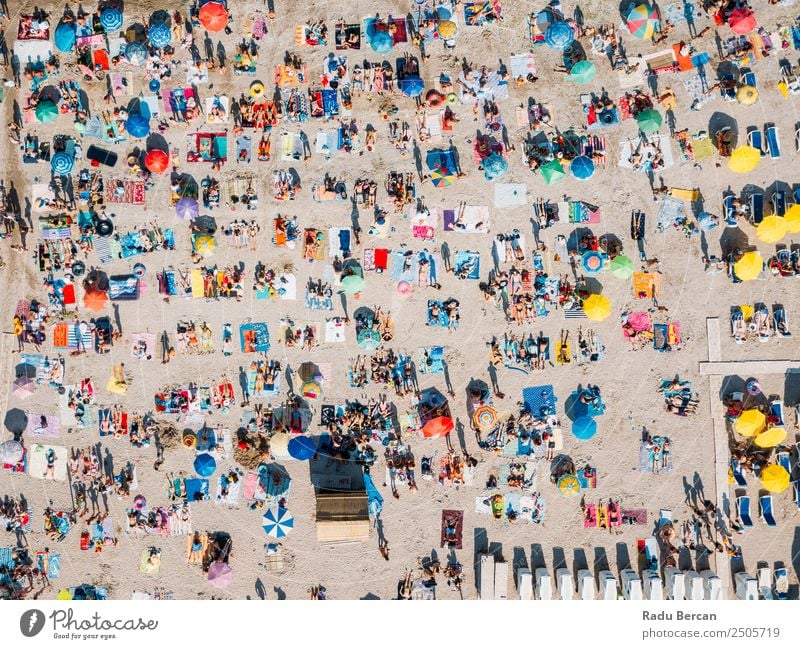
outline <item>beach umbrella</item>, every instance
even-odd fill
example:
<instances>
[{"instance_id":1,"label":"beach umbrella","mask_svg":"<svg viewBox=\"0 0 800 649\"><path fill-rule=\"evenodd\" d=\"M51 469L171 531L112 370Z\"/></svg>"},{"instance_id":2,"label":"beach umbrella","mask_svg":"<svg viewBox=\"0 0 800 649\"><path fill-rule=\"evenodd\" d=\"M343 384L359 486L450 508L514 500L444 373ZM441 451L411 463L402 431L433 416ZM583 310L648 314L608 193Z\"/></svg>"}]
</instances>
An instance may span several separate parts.
<instances>
[{"instance_id":1,"label":"beach umbrella","mask_svg":"<svg viewBox=\"0 0 800 649\"><path fill-rule=\"evenodd\" d=\"M430 420L423 426L422 431L424 438L437 438L445 436L454 429L454 421L449 417L439 416Z\"/></svg>"},{"instance_id":2,"label":"beach umbrella","mask_svg":"<svg viewBox=\"0 0 800 649\"><path fill-rule=\"evenodd\" d=\"M586 416L580 416L572 423L572 432L575 437L580 440L587 440L592 438L597 432L597 423L592 417Z\"/></svg>"},{"instance_id":3,"label":"beach umbrella","mask_svg":"<svg viewBox=\"0 0 800 649\"><path fill-rule=\"evenodd\" d=\"M166 46L171 42L172 34L168 25L162 22L163 23L157 23L151 26L148 31L148 41L153 47L162 48Z\"/></svg>"},{"instance_id":4,"label":"beach umbrella","mask_svg":"<svg viewBox=\"0 0 800 649\"><path fill-rule=\"evenodd\" d=\"M303 381L316 380L322 377L322 373L319 367L314 362L306 361L299 366L297 370L298 375Z\"/></svg>"},{"instance_id":5,"label":"beach umbrella","mask_svg":"<svg viewBox=\"0 0 800 649\"><path fill-rule=\"evenodd\" d=\"M364 289L365 285L365 281L363 277L359 275L353 274L343 278L341 283L343 291L348 294L353 294L358 293Z\"/></svg>"},{"instance_id":6,"label":"beach umbrella","mask_svg":"<svg viewBox=\"0 0 800 649\"><path fill-rule=\"evenodd\" d=\"M107 295L105 291L94 289L96 290L90 290L85 293L83 300L84 306L90 310L95 311L100 311L104 309L108 299Z\"/></svg>"},{"instance_id":7,"label":"beach umbrella","mask_svg":"<svg viewBox=\"0 0 800 649\"><path fill-rule=\"evenodd\" d=\"M176 203L176 213L180 218L185 219L193 220L199 216L199 204L197 200L191 197L183 197Z\"/></svg>"},{"instance_id":8,"label":"beach umbrella","mask_svg":"<svg viewBox=\"0 0 800 649\"><path fill-rule=\"evenodd\" d=\"M145 138L150 132L149 120L140 114L132 114L127 118L125 128L127 133L134 138Z\"/></svg>"},{"instance_id":9,"label":"beach umbrella","mask_svg":"<svg viewBox=\"0 0 800 649\"><path fill-rule=\"evenodd\" d=\"M26 376L21 376L13 381L13 394L18 398L23 400L32 396L35 390L35 384Z\"/></svg>"},{"instance_id":10,"label":"beach umbrella","mask_svg":"<svg viewBox=\"0 0 800 649\"><path fill-rule=\"evenodd\" d=\"M144 65L147 60L149 54L147 48L143 43L137 42L130 42L125 48L124 56L127 61L134 65L140 66Z\"/></svg>"},{"instance_id":11,"label":"beach umbrella","mask_svg":"<svg viewBox=\"0 0 800 649\"><path fill-rule=\"evenodd\" d=\"M51 159L51 170L58 175L65 175L70 173L74 166L74 158L65 151L56 152Z\"/></svg>"},{"instance_id":12,"label":"beach umbrella","mask_svg":"<svg viewBox=\"0 0 800 649\"><path fill-rule=\"evenodd\" d=\"M24 453L24 448L19 442L12 440L8 440L0 444L0 463L7 465L16 465L23 459Z\"/></svg>"},{"instance_id":13,"label":"beach umbrella","mask_svg":"<svg viewBox=\"0 0 800 649\"><path fill-rule=\"evenodd\" d=\"M800 233L800 204L792 204L785 214L784 218L787 228L787 233Z\"/></svg>"},{"instance_id":14,"label":"beach umbrella","mask_svg":"<svg viewBox=\"0 0 800 649\"><path fill-rule=\"evenodd\" d=\"M581 264L584 271L588 273L596 273L603 269L604 262L602 254L597 251L588 251L582 255Z\"/></svg>"},{"instance_id":15,"label":"beach umbrella","mask_svg":"<svg viewBox=\"0 0 800 649\"><path fill-rule=\"evenodd\" d=\"M583 303L583 310L585 314L590 320L599 321L605 320L611 313L611 303L603 294L591 294Z\"/></svg>"},{"instance_id":16,"label":"beach umbrella","mask_svg":"<svg viewBox=\"0 0 800 649\"><path fill-rule=\"evenodd\" d=\"M294 520L293 516L287 509L277 506L273 506L268 509L263 516L264 523L262 526L267 535L277 538L285 537L292 529L294 525Z\"/></svg>"},{"instance_id":17,"label":"beach umbrella","mask_svg":"<svg viewBox=\"0 0 800 649\"><path fill-rule=\"evenodd\" d=\"M39 122L45 124L53 122L59 114L59 108L51 99L45 99L38 103L35 109L35 115Z\"/></svg>"},{"instance_id":18,"label":"beach umbrella","mask_svg":"<svg viewBox=\"0 0 800 649\"><path fill-rule=\"evenodd\" d=\"M101 12L99 20L101 25L106 32L122 29L124 22L124 20L122 12L116 8L112 7L107 7Z\"/></svg>"},{"instance_id":19,"label":"beach umbrella","mask_svg":"<svg viewBox=\"0 0 800 649\"><path fill-rule=\"evenodd\" d=\"M740 260L735 262L733 270L736 276L743 281L755 280L761 273L763 269L763 259L759 253L755 251L751 251L744 254Z\"/></svg>"},{"instance_id":20,"label":"beach umbrella","mask_svg":"<svg viewBox=\"0 0 800 649\"><path fill-rule=\"evenodd\" d=\"M734 150L729 159L728 165L731 171L738 173L746 173L756 168L760 161L762 156L760 150L748 145L741 145Z\"/></svg>"},{"instance_id":21,"label":"beach umbrella","mask_svg":"<svg viewBox=\"0 0 800 649\"><path fill-rule=\"evenodd\" d=\"M611 262L610 268L612 273L617 277L621 279L627 279L631 277L634 271L634 261L625 255L617 255Z\"/></svg>"},{"instance_id":22,"label":"beach umbrella","mask_svg":"<svg viewBox=\"0 0 800 649\"><path fill-rule=\"evenodd\" d=\"M643 40L650 39L659 27L659 15L655 6L650 6L646 4L641 4L632 8L627 15L625 21L627 27L633 37Z\"/></svg>"},{"instance_id":23,"label":"beach umbrella","mask_svg":"<svg viewBox=\"0 0 800 649\"><path fill-rule=\"evenodd\" d=\"M202 477L208 477L212 475L216 469L216 462L213 456L207 453L202 453L195 458L194 463L194 469L197 474Z\"/></svg>"},{"instance_id":24,"label":"beach umbrella","mask_svg":"<svg viewBox=\"0 0 800 649\"><path fill-rule=\"evenodd\" d=\"M735 425L736 432L747 437L751 437L756 435L763 431L766 425L766 417L760 410L754 409L747 409L737 419Z\"/></svg>"},{"instance_id":25,"label":"beach umbrella","mask_svg":"<svg viewBox=\"0 0 800 649\"><path fill-rule=\"evenodd\" d=\"M269 441L270 453L274 458L283 458L290 457L288 449L288 445L291 439L288 433L280 432L272 436Z\"/></svg>"},{"instance_id":26,"label":"beach umbrella","mask_svg":"<svg viewBox=\"0 0 800 649\"><path fill-rule=\"evenodd\" d=\"M72 51L76 44L76 31L73 25L68 23L60 23L56 28L54 34L54 45L61 53L68 53Z\"/></svg>"},{"instance_id":27,"label":"beach umbrella","mask_svg":"<svg viewBox=\"0 0 800 649\"><path fill-rule=\"evenodd\" d=\"M572 474L565 474L560 477L557 483L557 487L562 494L568 497L574 497L580 493L580 484L576 476Z\"/></svg>"},{"instance_id":28,"label":"beach umbrella","mask_svg":"<svg viewBox=\"0 0 800 649\"><path fill-rule=\"evenodd\" d=\"M163 173L168 169L170 160L168 154L159 149L152 149L145 155L145 166L150 172L159 174Z\"/></svg>"},{"instance_id":29,"label":"beach umbrella","mask_svg":"<svg viewBox=\"0 0 800 649\"><path fill-rule=\"evenodd\" d=\"M763 469L760 477L763 487L768 491L774 493L779 493L787 489L790 484L790 476L783 466L776 464L771 464Z\"/></svg>"},{"instance_id":30,"label":"beach umbrella","mask_svg":"<svg viewBox=\"0 0 800 649\"><path fill-rule=\"evenodd\" d=\"M563 21L558 21L551 24L547 29L545 33L545 41L547 45L556 50L563 50L571 44L574 40L574 30L569 24Z\"/></svg>"},{"instance_id":31,"label":"beach umbrella","mask_svg":"<svg viewBox=\"0 0 800 649\"><path fill-rule=\"evenodd\" d=\"M449 39L454 37L457 32L457 27L455 23L451 20L444 20L439 23L437 28L440 36L445 39Z\"/></svg>"},{"instance_id":32,"label":"beach umbrella","mask_svg":"<svg viewBox=\"0 0 800 649\"><path fill-rule=\"evenodd\" d=\"M772 448L779 445L786 439L787 435L786 430L780 427L773 427L757 435L754 440L755 445L761 448Z\"/></svg>"},{"instance_id":33,"label":"beach umbrella","mask_svg":"<svg viewBox=\"0 0 800 649\"><path fill-rule=\"evenodd\" d=\"M745 106L749 106L755 104L759 97L758 91L755 87L748 85L744 85L737 90L736 97L739 103Z\"/></svg>"},{"instance_id":34,"label":"beach umbrella","mask_svg":"<svg viewBox=\"0 0 800 649\"><path fill-rule=\"evenodd\" d=\"M209 235L198 236L194 241L194 249L200 254L205 256L213 254L216 244L214 237Z\"/></svg>"},{"instance_id":35,"label":"beach umbrella","mask_svg":"<svg viewBox=\"0 0 800 649\"><path fill-rule=\"evenodd\" d=\"M587 156L582 155L574 158L570 164L570 171L574 177L580 180L585 180L590 178L594 175L595 167L594 162Z\"/></svg>"},{"instance_id":36,"label":"beach umbrella","mask_svg":"<svg viewBox=\"0 0 800 649\"><path fill-rule=\"evenodd\" d=\"M566 173L564 170L562 165L556 160L552 160L541 167L541 172L546 184L551 185L556 183L566 177Z\"/></svg>"},{"instance_id":37,"label":"beach umbrella","mask_svg":"<svg viewBox=\"0 0 800 649\"><path fill-rule=\"evenodd\" d=\"M316 454L316 446L312 438L304 435L294 436L289 442L288 447L289 455L293 458L300 461L305 461L310 459Z\"/></svg>"},{"instance_id":38,"label":"beach umbrella","mask_svg":"<svg viewBox=\"0 0 800 649\"><path fill-rule=\"evenodd\" d=\"M378 31L372 35L368 42L375 53L384 54L392 50L394 44L392 36L388 32L382 31Z\"/></svg>"},{"instance_id":39,"label":"beach umbrella","mask_svg":"<svg viewBox=\"0 0 800 649\"><path fill-rule=\"evenodd\" d=\"M746 34L756 29L757 23L754 13L748 9L743 7L733 10L728 17L728 24L734 32L740 35Z\"/></svg>"},{"instance_id":40,"label":"beach umbrella","mask_svg":"<svg viewBox=\"0 0 800 649\"><path fill-rule=\"evenodd\" d=\"M424 91L424 81L418 76L409 76L404 78L400 82L400 88L404 95L410 97L417 97Z\"/></svg>"},{"instance_id":41,"label":"beach umbrella","mask_svg":"<svg viewBox=\"0 0 800 649\"><path fill-rule=\"evenodd\" d=\"M203 5L199 11L199 19L204 28L208 31L215 32L223 30L228 25L228 13L224 4L220 2L212 1Z\"/></svg>"},{"instance_id":42,"label":"beach umbrella","mask_svg":"<svg viewBox=\"0 0 800 649\"><path fill-rule=\"evenodd\" d=\"M208 571L208 580L210 584L219 589L226 589L232 584L234 573L232 569L227 563L219 561L212 564Z\"/></svg>"},{"instance_id":43,"label":"beach umbrella","mask_svg":"<svg viewBox=\"0 0 800 649\"><path fill-rule=\"evenodd\" d=\"M381 345L381 339L379 333L371 329L363 328L357 335L357 343L363 348L369 350L375 350Z\"/></svg>"},{"instance_id":44,"label":"beach umbrella","mask_svg":"<svg viewBox=\"0 0 800 649\"><path fill-rule=\"evenodd\" d=\"M431 172L431 181L435 187L447 187L454 184L456 179L456 169L449 166L450 158L437 151L431 151L426 157L426 163Z\"/></svg>"},{"instance_id":45,"label":"beach umbrella","mask_svg":"<svg viewBox=\"0 0 800 649\"><path fill-rule=\"evenodd\" d=\"M483 166L484 174L487 180L491 180L500 177L506 173L508 169L508 163L498 152L494 152L482 162Z\"/></svg>"},{"instance_id":46,"label":"beach umbrella","mask_svg":"<svg viewBox=\"0 0 800 649\"><path fill-rule=\"evenodd\" d=\"M769 215L763 219L756 229L756 234L759 240L766 243L775 243L781 240L787 234L788 230L787 224L784 218L776 215Z\"/></svg>"},{"instance_id":47,"label":"beach umbrella","mask_svg":"<svg viewBox=\"0 0 800 649\"><path fill-rule=\"evenodd\" d=\"M490 429L498 422L498 414L495 408L487 405L482 405L475 409L473 413L473 422L476 427L483 429Z\"/></svg>"},{"instance_id":48,"label":"beach umbrella","mask_svg":"<svg viewBox=\"0 0 800 649\"><path fill-rule=\"evenodd\" d=\"M311 399L316 399L320 397L322 393L322 389L319 383L315 381L307 381L302 384L301 389L301 394L305 397Z\"/></svg>"},{"instance_id":49,"label":"beach umbrella","mask_svg":"<svg viewBox=\"0 0 800 649\"><path fill-rule=\"evenodd\" d=\"M651 109L647 109L640 112L637 117L637 123L640 130L646 134L651 134L657 132L660 128L663 122L663 118L657 110Z\"/></svg>"},{"instance_id":50,"label":"beach umbrella","mask_svg":"<svg viewBox=\"0 0 800 649\"><path fill-rule=\"evenodd\" d=\"M595 78L597 70L595 65L593 62L586 60L582 60L575 63L570 69L569 76L569 80L579 84L589 83Z\"/></svg>"}]
</instances>

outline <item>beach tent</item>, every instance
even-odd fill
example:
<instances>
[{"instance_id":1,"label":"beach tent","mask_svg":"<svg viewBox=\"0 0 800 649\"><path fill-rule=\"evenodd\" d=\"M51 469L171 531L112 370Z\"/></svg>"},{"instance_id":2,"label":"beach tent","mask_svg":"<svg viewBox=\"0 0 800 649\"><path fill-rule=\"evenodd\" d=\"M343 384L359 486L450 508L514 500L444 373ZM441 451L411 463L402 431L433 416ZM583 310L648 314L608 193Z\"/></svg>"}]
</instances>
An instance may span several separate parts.
<instances>
[{"instance_id":1,"label":"beach tent","mask_svg":"<svg viewBox=\"0 0 800 649\"><path fill-rule=\"evenodd\" d=\"M320 543L338 543L364 541L369 538L370 523L369 516L369 500L366 490L329 492L321 489L316 496L316 517L317 539Z\"/></svg>"},{"instance_id":2,"label":"beach tent","mask_svg":"<svg viewBox=\"0 0 800 649\"><path fill-rule=\"evenodd\" d=\"M228 13L224 3L213 0L201 5L199 12L199 20L205 29L210 32L217 32L222 30L228 25Z\"/></svg>"},{"instance_id":3,"label":"beach tent","mask_svg":"<svg viewBox=\"0 0 800 649\"><path fill-rule=\"evenodd\" d=\"M57 25L54 34L54 45L61 53L69 53L74 49L76 42L76 30L72 24L62 22Z\"/></svg>"}]
</instances>

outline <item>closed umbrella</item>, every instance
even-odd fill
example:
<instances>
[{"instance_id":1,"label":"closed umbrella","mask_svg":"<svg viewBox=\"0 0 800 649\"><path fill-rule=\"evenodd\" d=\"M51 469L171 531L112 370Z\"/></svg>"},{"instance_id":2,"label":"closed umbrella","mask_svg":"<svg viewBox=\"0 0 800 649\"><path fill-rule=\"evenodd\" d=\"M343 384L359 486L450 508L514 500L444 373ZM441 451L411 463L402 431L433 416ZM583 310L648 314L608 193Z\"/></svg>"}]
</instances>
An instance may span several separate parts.
<instances>
[{"instance_id":1,"label":"closed umbrella","mask_svg":"<svg viewBox=\"0 0 800 649\"><path fill-rule=\"evenodd\" d=\"M580 155L573 159L570 164L570 171L574 177L580 180L585 180L590 178L594 175L595 167L594 162L587 156Z\"/></svg>"},{"instance_id":2,"label":"closed umbrella","mask_svg":"<svg viewBox=\"0 0 800 649\"><path fill-rule=\"evenodd\" d=\"M769 215L763 219L756 229L756 235L762 242L769 243L775 243L781 240L788 232L788 227L785 219L776 215Z\"/></svg>"},{"instance_id":3,"label":"closed umbrella","mask_svg":"<svg viewBox=\"0 0 800 649\"><path fill-rule=\"evenodd\" d=\"M58 106L49 98L38 103L35 109L35 114L38 121L44 124L51 123L56 119L59 114Z\"/></svg>"},{"instance_id":4,"label":"closed umbrella","mask_svg":"<svg viewBox=\"0 0 800 649\"><path fill-rule=\"evenodd\" d=\"M747 145L743 145L736 148L730 156L728 164L730 170L736 173L746 173L756 168L760 161L762 156L760 150L754 147Z\"/></svg>"},{"instance_id":5,"label":"closed umbrella","mask_svg":"<svg viewBox=\"0 0 800 649\"><path fill-rule=\"evenodd\" d=\"M580 493L580 484L576 476L572 474L565 474L560 477L557 484L559 491L564 495L568 497L574 497Z\"/></svg>"},{"instance_id":6,"label":"closed umbrella","mask_svg":"<svg viewBox=\"0 0 800 649\"><path fill-rule=\"evenodd\" d=\"M148 52L147 48L143 43L137 42L132 42L126 46L124 55L127 61L134 65L141 66L146 63L148 56Z\"/></svg>"},{"instance_id":7,"label":"closed umbrella","mask_svg":"<svg viewBox=\"0 0 800 649\"><path fill-rule=\"evenodd\" d=\"M738 34L743 35L755 30L757 26L757 22L754 13L750 10L746 8L738 8L731 12L731 13L728 17L728 23L733 31Z\"/></svg>"},{"instance_id":8,"label":"closed umbrella","mask_svg":"<svg viewBox=\"0 0 800 649\"><path fill-rule=\"evenodd\" d=\"M755 437L754 442L759 448L774 448L783 442L787 436L786 430L780 427L773 427L759 434Z\"/></svg>"},{"instance_id":9,"label":"closed umbrella","mask_svg":"<svg viewBox=\"0 0 800 649\"><path fill-rule=\"evenodd\" d=\"M645 4L641 4L632 8L628 13L626 17L626 24L632 36L639 39L644 40L650 39L658 29L659 25L659 15L656 7Z\"/></svg>"},{"instance_id":10,"label":"closed umbrella","mask_svg":"<svg viewBox=\"0 0 800 649\"><path fill-rule=\"evenodd\" d=\"M140 114L131 114L126 121L126 131L131 137L138 138L145 138L150 132L149 120Z\"/></svg>"},{"instance_id":11,"label":"closed umbrella","mask_svg":"<svg viewBox=\"0 0 800 649\"><path fill-rule=\"evenodd\" d=\"M392 50L394 44L392 36L388 33L384 31L378 31L372 35L372 36L369 40L370 47L377 53L382 54L387 53Z\"/></svg>"},{"instance_id":12,"label":"closed umbrella","mask_svg":"<svg viewBox=\"0 0 800 649\"><path fill-rule=\"evenodd\" d=\"M597 424L595 420L588 416L582 416L575 420L572 425L572 432L575 437L580 440L587 440L592 438L597 432Z\"/></svg>"},{"instance_id":13,"label":"closed umbrella","mask_svg":"<svg viewBox=\"0 0 800 649\"><path fill-rule=\"evenodd\" d=\"M195 458L194 465L195 472L202 477L208 477L212 475L216 469L216 462L213 456L207 453L202 453Z\"/></svg>"},{"instance_id":14,"label":"closed umbrella","mask_svg":"<svg viewBox=\"0 0 800 649\"><path fill-rule=\"evenodd\" d=\"M159 149L153 149L148 152L145 157L145 166L150 172L160 174L165 172L169 166L169 156L163 151Z\"/></svg>"},{"instance_id":15,"label":"closed umbrella","mask_svg":"<svg viewBox=\"0 0 800 649\"><path fill-rule=\"evenodd\" d=\"M417 97L424 91L424 81L418 76L409 76L404 78L400 82L400 88L404 95L410 97Z\"/></svg>"},{"instance_id":16,"label":"closed umbrella","mask_svg":"<svg viewBox=\"0 0 800 649\"><path fill-rule=\"evenodd\" d=\"M213 1L205 3L200 9L199 14L199 19L201 23L207 31L214 32L223 30L228 25L228 13L224 4L220 2Z\"/></svg>"},{"instance_id":17,"label":"closed umbrella","mask_svg":"<svg viewBox=\"0 0 800 649\"><path fill-rule=\"evenodd\" d=\"M51 170L58 175L65 175L70 173L74 166L74 158L65 151L56 152L51 159Z\"/></svg>"},{"instance_id":18,"label":"closed umbrella","mask_svg":"<svg viewBox=\"0 0 800 649\"><path fill-rule=\"evenodd\" d=\"M790 484L790 475L781 465L775 464L771 464L763 469L760 477L763 487L768 491L774 493L779 493L787 489Z\"/></svg>"},{"instance_id":19,"label":"closed umbrella","mask_svg":"<svg viewBox=\"0 0 800 649\"><path fill-rule=\"evenodd\" d=\"M566 173L563 168L563 167L557 160L552 160L541 167L541 172L546 184L551 185L556 183L566 177Z\"/></svg>"},{"instance_id":20,"label":"closed umbrella","mask_svg":"<svg viewBox=\"0 0 800 649\"><path fill-rule=\"evenodd\" d=\"M743 281L755 280L761 273L763 269L763 259L759 253L755 251L751 251L744 254L740 260L735 263L733 269L736 276Z\"/></svg>"},{"instance_id":21,"label":"closed umbrella","mask_svg":"<svg viewBox=\"0 0 800 649\"><path fill-rule=\"evenodd\" d=\"M751 437L756 435L763 431L766 425L766 417L760 410L754 409L748 409L741 413L741 415L737 418L735 426L736 432L747 437Z\"/></svg>"},{"instance_id":22,"label":"closed umbrella","mask_svg":"<svg viewBox=\"0 0 800 649\"><path fill-rule=\"evenodd\" d=\"M492 180L502 176L508 171L508 163L499 153L494 152L482 162L483 166L484 174L487 180Z\"/></svg>"},{"instance_id":23,"label":"closed umbrella","mask_svg":"<svg viewBox=\"0 0 800 649\"><path fill-rule=\"evenodd\" d=\"M448 417L440 416L430 420L423 426L422 430L424 438L437 438L445 436L454 429L455 425L452 419Z\"/></svg>"},{"instance_id":24,"label":"closed umbrella","mask_svg":"<svg viewBox=\"0 0 800 649\"><path fill-rule=\"evenodd\" d=\"M176 213L180 218L185 219L193 220L199 216L199 204L197 200L191 197L183 197L176 203Z\"/></svg>"},{"instance_id":25,"label":"closed umbrella","mask_svg":"<svg viewBox=\"0 0 800 649\"><path fill-rule=\"evenodd\" d=\"M569 80L579 84L589 83L595 78L597 70L595 65L593 62L586 60L582 60L575 63L570 70L569 76Z\"/></svg>"},{"instance_id":26,"label":"closed umbrella","mask_svg":"<svg viewBox=\"0 0 800 649\"><path fill-rule=\"evenodd\" d=\"M234 573L232 568L225 562L214 562L208 570L208 580L210 584L219 589L225 589L229 587L233 580Z\"/></svg>"},{"instance_id":27,"label":"closed umbrella","mask_svg":"<svg viewBox=\"0 0 800 649\"><path fill-rule=\"evenodd\" d=\"M112 7L104 8L100 15L100 23L104 30L108 32L121 29L123 25L124 21L122 12L117 9Z\"/></svg>"},{"instance_id":28,"label":"closed umbrella","mask_svg":"<svg viewBox=\"0 0 800 649\"><path fill-rule=\"evenodd\" d=\"M663 122L663 118L657 110L652 109L648 109L641 112L637 117L637 123L640 130L646 134L651 134L657 132L660 128Z\"/></svg>"},{"instance_id":29,"label":"closed umbrella","mask_svg":"<svg viewBox=\"0 0 800 649\"><path fill-rule=\"evenodd\" d=\"M556 50L563 50L573 42L574 38L574 30L567 22L559 21L551 24L547 29L545 33L545 41L547 45Z\"/></svg>"},{"instance_id":30,"label":"closed umbrella","mask_svg":"<svg viewBox=\"0 0 800 649\"><path fill-rule=\"evenodd\" d=\"M74 49L76 42L76 31L72 24L64 23L60 23L56 28L54 34L54 45L61 53L69 53Z\"/></svg>"},{"instance_id":31,"label":"closed umbrella","mask_svg":"<svg viewBox=\"0 0 800 649\"><path fill-rule=\"evenodd\" d=\"M164 23L156 23L149 28L148 33L148 40L153 47L160 48L166 47L170 43L172 36L169 26Z\"/></svg>"},{"instance_id":32,"label":"closed umbrella","mask_svg":"<svg viewBox=\"0 0 800 649\"><path fill-rule=\"evenodd\" d=\"M268 535L277 538L283 538L293 529L294 523L293 515L286 509L278 506L273 506L268 509L263 516L263 528Z\"/></svg>"},{"instance_id":33,"label":"closed umbrella","mask_svg":"<svg viewBox=\"0 0 800 649\"><path fill-rule=\"evenodd\" d=\"M631 277L634 271L635 266L633 260L624 255L617 255L611 262L610 268L612 273L617 277L621 279L627 279Z\"/></svg>"},{"instance_id":34,"label":"closed umbrella","mask_svg":"<svg viewBox=\"0 0 800 649\"><path fill-rule=\"evenodd\" d=\"M792 204L785 214L784 219L786 223L788 233L800 233L800 204Z\"/></svg>"},{"instance_id":35,"label":"closed umbrella","mask_svg":"<svg viewBox=\"0 0 800 649\"><path fill-rule=\"evenodd\" d=\"M599 321L605 320L611 313L611 304L607 297L600 294L591 294L583 303L583 310L585 314L590 320Z\"/></svg>"},{"instance_id":36,"label":"closed umbrella","mask_svg":"<svg viewBox=\"0 0 800 649\"><path fill-rule=\"evenodd\" d=\"M358 293L364 289L365 285L365 281L363 277L358 275L352 274L354 275L349 275L342 279L342 289L345 293L350 294Z\"/></svg>"},{"instance_id":37,"label":"closed umbrella","mask_svg":"<svg viewBox=\"0 0 800 649\"><path fill-rule=\"evenodd\" d=\"M0 463L7 465L16 465L23 459L24 449L19 442L12 440L8 440L0 444Z\"/></svg>"},{"instance_id":38,"label":"closed umbrella","mask_svg":"<svg viewBox=\"0 0 800 649\"><path fill-rule=\"evenodd\" d=\"M288 445L288 451L291 457L300 461L305 461L311 459L316 452L316 446L312 438L304 435L292 437Z\"/></svg>"}]
</instances>

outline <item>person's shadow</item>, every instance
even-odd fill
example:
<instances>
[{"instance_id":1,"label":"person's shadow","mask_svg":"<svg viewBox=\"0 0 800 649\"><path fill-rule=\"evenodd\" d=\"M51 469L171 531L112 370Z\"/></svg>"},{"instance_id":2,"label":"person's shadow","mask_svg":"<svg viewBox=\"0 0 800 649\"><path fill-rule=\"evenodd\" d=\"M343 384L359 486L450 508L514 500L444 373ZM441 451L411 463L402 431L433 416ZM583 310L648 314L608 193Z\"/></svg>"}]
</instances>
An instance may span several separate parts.
<instances>
[{"instance_id":1,"label":"person's shadow","mask_svg":"<svg viewBox=\"0 0 800 649\"><path fill-rule=\"evenodd\" d=\"M262 600L266 600L266 593L264 585L260 578L257 578L255 582L255 590L258 597Z\"/></svg>"}]
</instances>

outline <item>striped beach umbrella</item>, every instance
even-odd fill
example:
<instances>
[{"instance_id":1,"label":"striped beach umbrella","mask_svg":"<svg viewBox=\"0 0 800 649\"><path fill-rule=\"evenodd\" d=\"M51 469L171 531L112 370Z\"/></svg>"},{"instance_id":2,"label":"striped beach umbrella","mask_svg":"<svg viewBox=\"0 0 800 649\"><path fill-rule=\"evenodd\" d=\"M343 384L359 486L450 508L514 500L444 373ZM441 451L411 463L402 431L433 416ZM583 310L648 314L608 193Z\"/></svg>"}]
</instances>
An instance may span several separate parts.
<instances>
[{"instance_id":1,"label":"striped beach umbrella","mask_svg":"<svg viewBox=\"0 0 800 649\"><path fill-rule=\"evenodd\" d=\"M125 49L124 56L131 64L139 66L144 65L148 57L148 52L147 48L143 43L137 42L132 42L127 45Z\"/></svg>"},{"instance_id":2,"label":"striped beach umbrella","mask_svg":"<svg viewBox=\"0 0 800 649\"><path fill-rule=\"evenodd\" d=\"M70 173L74 166L74 158L64 151L59 151L52 156L51 163L51 170L58 175L65 175Z\"/></svg>"},{"instance_id":3,"label":"striped beach umbrella","mask_svg":"<svg viewBox=\"0 0 800 649\"><path fill-rule=\"evenodd\" d=\"M645 4L641 4L632 8L626 17L626 24L632 36L639 39L645 40L651 38L659 28L660 23L658 11L656 7Z\"/></svg>"},{"instance_id":4,"label":"striped beach umbrella","mask_svg":"<svg viewBox=\"0 0 800 649\"><path fill-rule=\"evenodd\" d=\"M566 48L574 41L575 34L573 28L567 23L563 21L559 21L551 24L545 33L545 41L547 45L554 49L563 51Z\"/></svg>"},{"instance_id":5,"label":"striped beach umbrella","mask_svg":"<svg viewBox=\"0 0 800 649\"><path fill-rule=\"evenodd\" d=\"M104 30L108 31L112 31L121 29L124 21L122 12L117 9L112 7L104 8L100 15L100 23Z\"/></svg>"},{"instance_id":6,"label":"striped beach umbrella","mask_svg":"<svg viewBox=\"0 0 800 649\"><path fill-rule=\"evenodd\" d=\"M168 25L164 23L156 23L149 28L148 33L148 40L153 47L162 48L168 45L171 41L172 33Z\"/></svg>"},{"instance_id":7,"label":"striped beach umbrella","mask_svg":"<svg viewBox=\"0 0 800 649\"><path fill-rule=\"evenodd\" d=\"M294 524L294 520L293 516L287 509L277 506L273 506L266 511L263 517L264 524L262 526L267 535L277 538L285 537L293 528Z\"/></svg>"}]
</instances>

